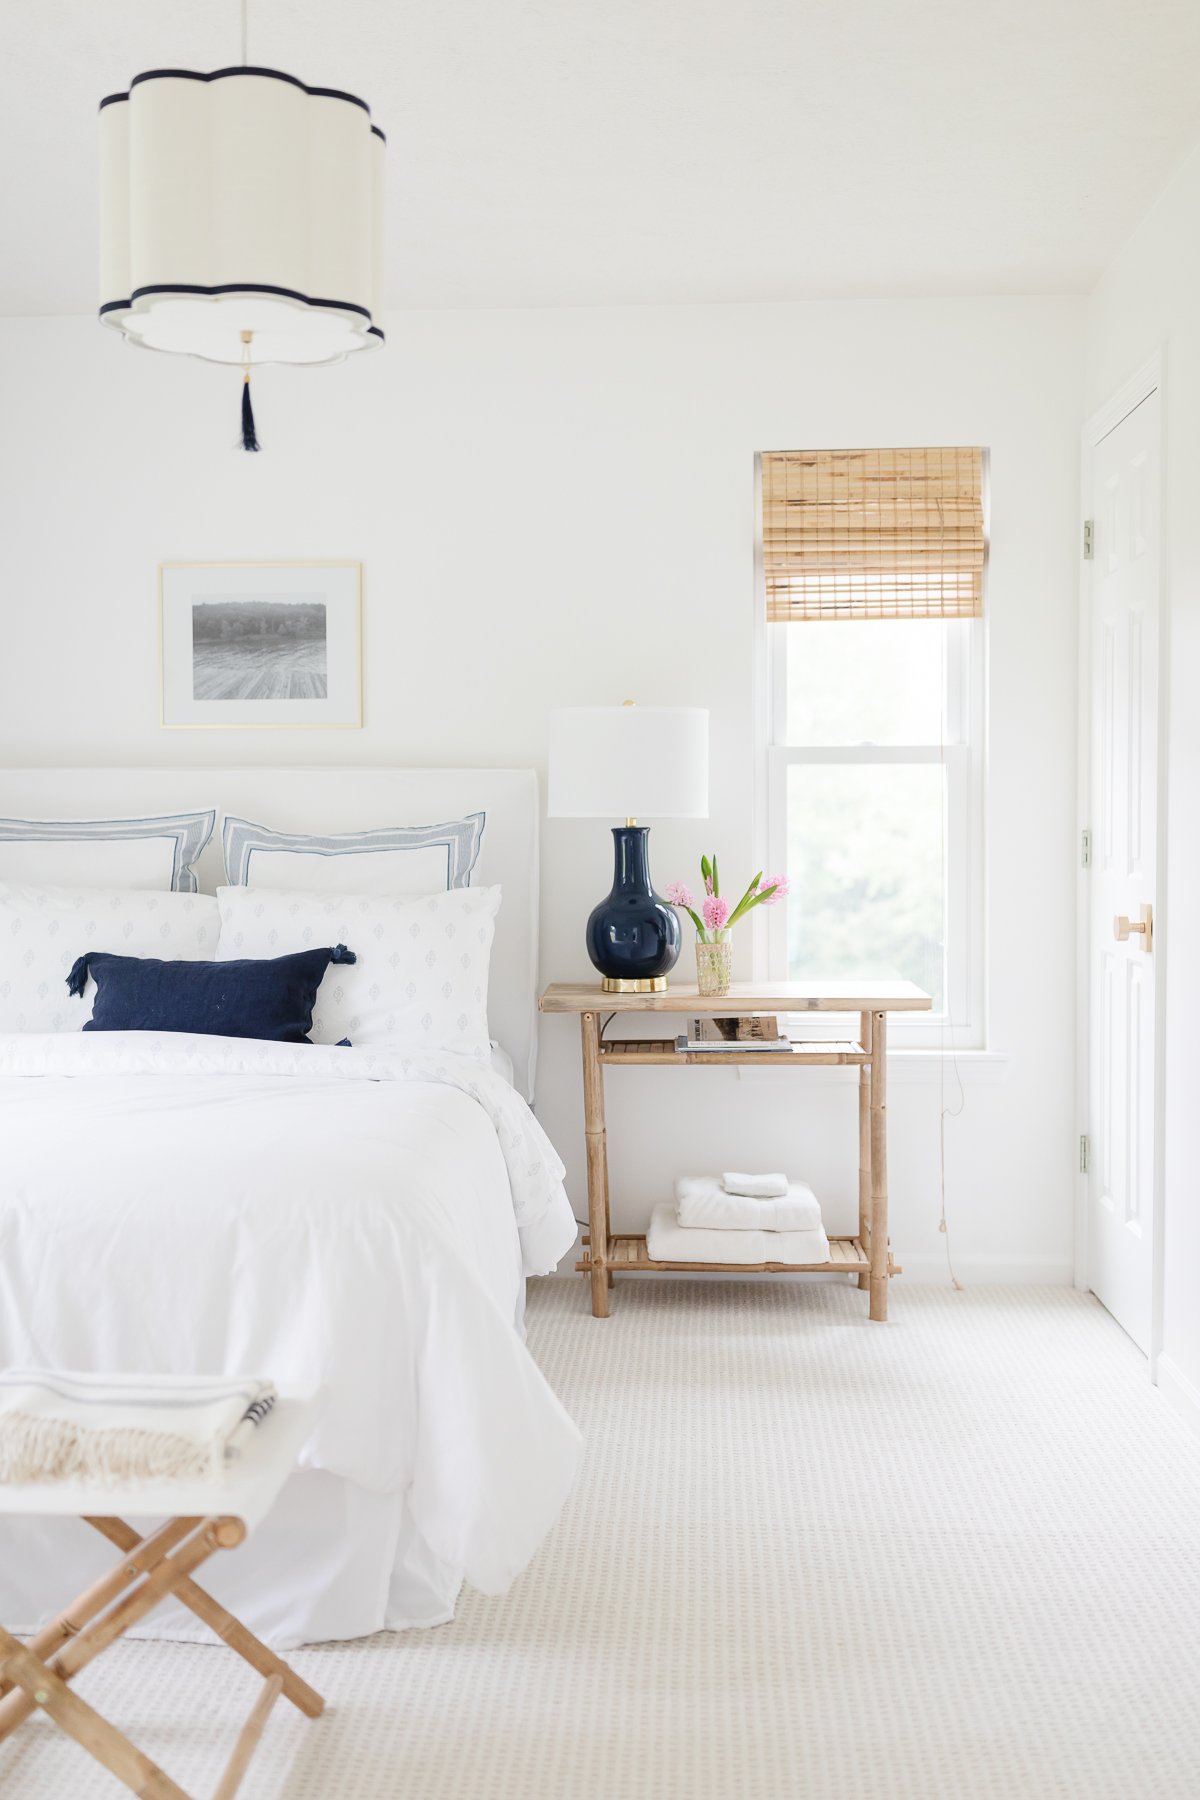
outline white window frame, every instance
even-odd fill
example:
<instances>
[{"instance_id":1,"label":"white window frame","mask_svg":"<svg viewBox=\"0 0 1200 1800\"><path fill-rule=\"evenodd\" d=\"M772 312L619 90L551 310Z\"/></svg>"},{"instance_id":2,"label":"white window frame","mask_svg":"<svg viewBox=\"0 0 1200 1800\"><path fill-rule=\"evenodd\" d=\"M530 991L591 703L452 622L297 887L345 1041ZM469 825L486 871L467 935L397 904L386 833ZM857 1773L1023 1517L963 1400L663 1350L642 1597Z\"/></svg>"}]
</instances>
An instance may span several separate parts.
<instances>
[{"instance_id":1,"label":"white window frame","mask_svg":"<svg viewBox=\"0 0 1200 1800\"><path fill-rule=\"evenodd\" d=\"M789 768L794 764L852 764L880 766L943 762L946 769L946 892L948 1013L944 1015L893 1015L889 1038L894 1047L952 1050L985 1048L984 809L986 642L984 620L950 620L946 636L946 741L944 745L793 746L786 743L787 648L806 629L802 623L766 623L760 560L755 609L758 638L756 651L760 753L759 862L766 870L786 869L786 799ZM755 908L754 964L756 979L781 980L787 976L787 908ZM844 1025L830 1021L828 1035L844 1035ZM806 1036L818 1021L805 1015Z\"/></svg>"}]
</instances>

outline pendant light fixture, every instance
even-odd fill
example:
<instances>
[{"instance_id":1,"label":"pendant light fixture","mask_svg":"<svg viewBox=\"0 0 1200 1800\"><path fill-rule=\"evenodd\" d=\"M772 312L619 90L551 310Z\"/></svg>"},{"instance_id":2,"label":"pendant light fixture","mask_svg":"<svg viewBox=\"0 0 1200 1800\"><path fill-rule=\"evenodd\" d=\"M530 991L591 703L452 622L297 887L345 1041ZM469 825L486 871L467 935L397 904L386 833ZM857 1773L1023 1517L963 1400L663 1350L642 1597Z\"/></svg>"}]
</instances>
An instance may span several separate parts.
<instances>
[{"instance_id":1,"label":"pendant light fixture","mask_svg":"<svg viewBox=\"0 0 1200 1800\"><path fill-rule=\"evenodd\" d=\"M363 100L338 88L307 85L289 73L250 64L247 52L246 0L242 0L242 62L207 73L162 67L136 75L125 92L106 96L100 103L100 320L140 346L241 366L243 446L258 450L249 386L252 369L260 363L323 364L383 343L381 283L384 136Z\"/></svg>"}]
</instances>

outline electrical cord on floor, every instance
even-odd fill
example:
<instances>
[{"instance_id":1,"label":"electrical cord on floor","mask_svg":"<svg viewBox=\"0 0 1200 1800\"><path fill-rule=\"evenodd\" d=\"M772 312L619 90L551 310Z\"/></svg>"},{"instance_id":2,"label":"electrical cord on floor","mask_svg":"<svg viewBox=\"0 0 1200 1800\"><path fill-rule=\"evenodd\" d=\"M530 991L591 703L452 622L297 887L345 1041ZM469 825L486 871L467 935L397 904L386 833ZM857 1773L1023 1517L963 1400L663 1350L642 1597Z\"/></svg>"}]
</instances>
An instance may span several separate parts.
<instances>
[{"instance_id":1,"label":"electrical cord on floor","mask_svg":"<svg viewBox=\"0 0 1200 1800\"><path fill-rule=\"evenodd\" d=\"M963 1284L956 1275L952 1258L946 1208L946 1161L945 1126L947 1118L959 1118L965 1107L965 1094L956 1055L953 1048L953 1028L951 1028L952 1060L959 1096L957 1108L947 1108L945 1101L945 1065L944 1035L939 1062L939 1155L940 1205L939 1232L945 1236L947 1269L954 1289L962 1292Z\"/></svg>"},{"instance_id":2,"label":"electrical cord on floor","mask_svg":"<svg viewBox=\"0 0 1200 1800\"><path fill-rule=\"evenodd\" d=\"M946 1200L946 1119L959 1117L965 1109L965 1092L958 1063L952 1022L949 966L944 964L946 988L939 1028L939 1179L940 1201L939 1231L945 1238L947 1268L953 1288L963 1292L963 1285L956 1275L952 1258ZM941 639L941 683L942 703L939 715L939 758L942 774L940 790L942 881L943 906L947 889L948 866L946 822L945 696L946 692L946 638L944 624ZM959 1096L957 1108L947 1108L945 1096L946 1029L950 1033L951 1057Z\"/></svg>"}]
</instances>

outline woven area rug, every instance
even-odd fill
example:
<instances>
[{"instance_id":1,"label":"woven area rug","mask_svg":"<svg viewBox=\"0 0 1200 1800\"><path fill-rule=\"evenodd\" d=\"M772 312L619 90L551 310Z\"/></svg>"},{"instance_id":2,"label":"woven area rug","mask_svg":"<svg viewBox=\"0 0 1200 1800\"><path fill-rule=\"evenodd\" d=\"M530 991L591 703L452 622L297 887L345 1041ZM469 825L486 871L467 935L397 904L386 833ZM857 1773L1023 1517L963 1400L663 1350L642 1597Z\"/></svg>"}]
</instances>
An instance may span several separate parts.
<instances>
[{"instance_id":1,"label":"woven area rug","mask_svg":"<svg viewBox=\"0 0 1200 1800\"><path fill-rule=\"evenodd\" d=\"M530 1345L587 1435L584 1475L554 1534L507 1598L464 1596L451 1626L295 1653L297 1668L329 1696L330 1713L313 1725L280 1703L242 1791L248 1800L760 1800L1150 1800L1193 1800L1200 1787L1200 1447L1147 1382L1142 1357L1094 1300L1064 1289L964 1291L893 1286L891 1324L871 1327L851 1285L629 1281L617 1285L608 1322L591 1320L581 1280L533 1284ZM138 1643L109 1652L79 1684L189 1791L210 1794L257 1678L219 1648ZM0 1748L0 1794L35 1800L100 1800L125 1793L39 1718Z\"/></svg>"}]
</instances>

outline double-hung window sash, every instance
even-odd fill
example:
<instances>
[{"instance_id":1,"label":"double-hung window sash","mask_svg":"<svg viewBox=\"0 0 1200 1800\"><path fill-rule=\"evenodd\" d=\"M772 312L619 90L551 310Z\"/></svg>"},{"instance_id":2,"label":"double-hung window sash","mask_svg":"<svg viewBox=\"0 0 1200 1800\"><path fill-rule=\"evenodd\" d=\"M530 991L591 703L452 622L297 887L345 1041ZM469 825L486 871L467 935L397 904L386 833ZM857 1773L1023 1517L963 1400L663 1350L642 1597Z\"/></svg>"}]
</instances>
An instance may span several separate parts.
<instances>
[{"instance_id":1,"label":"double-hung window sash","mask_svg":"<svg viewBox=\"0 0 1200 1800\"><path fill-rule=\"evenodd\" d=\"M934 1017L913 1028L912 1041L921 1041L948 1019L977 1036L982 1029L982 659L974 621L982 617L986 558L986 451L974 447L763 452L761 456L761 564L767 626L790 629L769 634L772 722L768 786L768 866L788 867L798 888L793 909L779 908L762 926L772 975L811 973L815 962L841 973L843 962L907 974L935 993ZM940 631L926 624L914 669L928 652L941 662L930 673L932 688L941 687L940 725L931 715L917 742L872 729L871 698L881 677L877 655L863 673L861 742L836 735L823 743L817 721L789 711L787 670L793 656L799 669L810 653L800 625L903 620L944 622ZM892 801L914 808L909 872L897 871ZM846 788L846 831L829 825L830 795ZM904 967L890 965L900 941L897 918L913 920ZM844 889L846 913L839 919L828 912L837 889ZM855 650L833 662L852 681ZM940 765L940 803L925 772ZM871 933L882 908L890 920L877 941ZM822 879L812 884L812 858L822 862ZM903 626L886 626L898 648ZM819 654L825 665L838 631ZM871 836L884 807L878 846ZM911 939L924 933L924 948L912 950ZM927 901L913 914L918 893Z\"/></svg>"}]
</instances>

